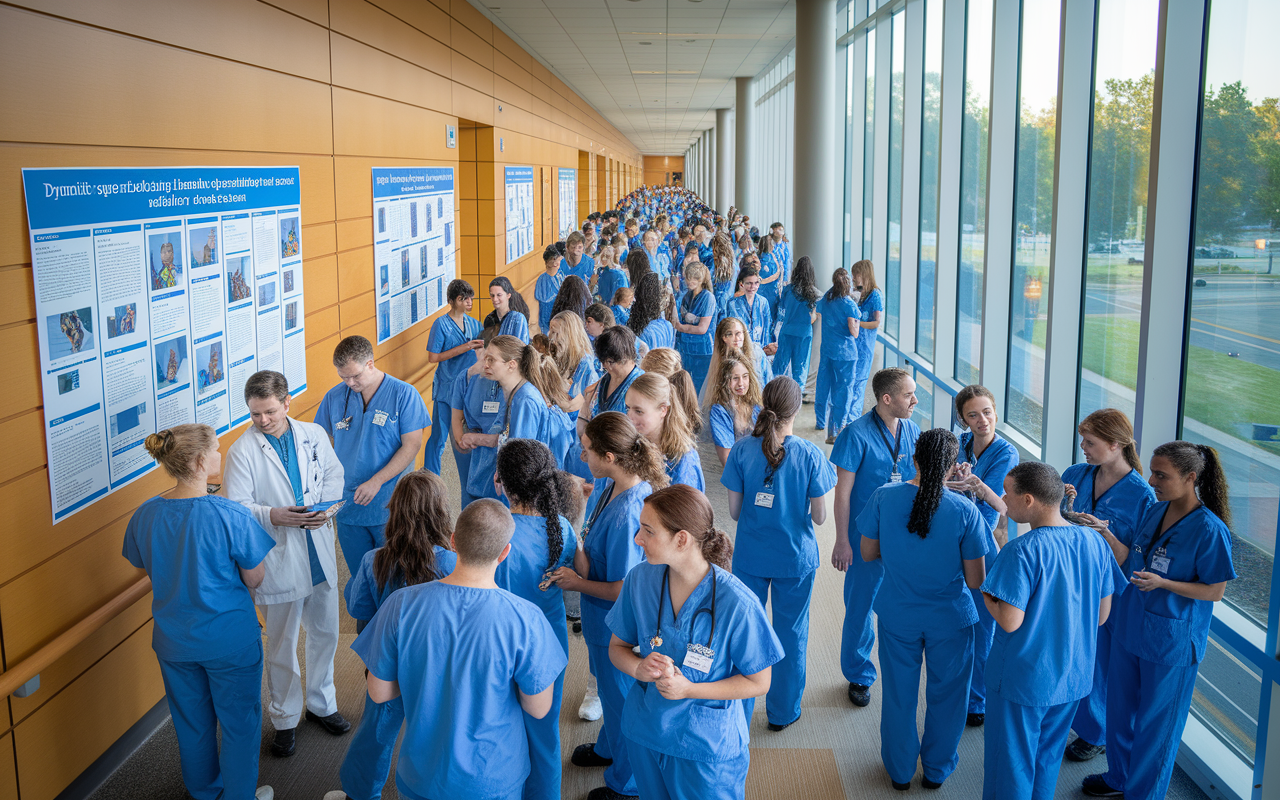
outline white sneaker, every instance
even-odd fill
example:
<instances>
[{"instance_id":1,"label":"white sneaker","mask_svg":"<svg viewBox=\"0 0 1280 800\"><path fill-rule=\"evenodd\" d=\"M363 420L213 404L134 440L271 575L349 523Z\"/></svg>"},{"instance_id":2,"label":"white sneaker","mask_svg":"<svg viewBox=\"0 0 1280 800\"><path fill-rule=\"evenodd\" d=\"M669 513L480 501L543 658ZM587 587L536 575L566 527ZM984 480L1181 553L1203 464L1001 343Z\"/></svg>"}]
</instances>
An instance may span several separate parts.
<instances>
[{"instance_id":1,"label":"white sneaker","mask_svg":"<svg viewBox=\"0 0 1280 800\"><path fill-rule=\"evenodd\" d=\"M598 694L594 678L593 677L578 711L579 718L586 721L595 721L600 719L602 715L602 706Z\"/></svg>"},{"instance_id":2,"label":"white sneaker","mask_svg":"<svg viewBox=\"0 0 1280 800\"><path fill-rule=\"evenodd\" d=\"M323 800L347 800L347 796L344 790L335 790L325 793Z\"/></svg>"},{"instance_id":3,"label":"white sneaker","mask_svg":"<svg viewBox=\"0 0 1280 800\"><path fill-rule=\"evenodd\" d=\"M263 785L257 788L255 795L255 800L274 800L274 791L272 787Z\"/></svg>"}]
</instances>

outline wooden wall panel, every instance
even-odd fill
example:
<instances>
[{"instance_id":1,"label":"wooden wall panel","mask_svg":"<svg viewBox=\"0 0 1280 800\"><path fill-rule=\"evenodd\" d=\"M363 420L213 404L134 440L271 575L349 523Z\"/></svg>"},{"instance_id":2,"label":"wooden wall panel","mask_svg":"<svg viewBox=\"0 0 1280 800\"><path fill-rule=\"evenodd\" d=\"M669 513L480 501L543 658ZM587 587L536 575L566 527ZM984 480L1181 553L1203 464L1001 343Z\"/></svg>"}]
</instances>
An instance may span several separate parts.
<instances>
[{"instance_id":1,"label":"wooden wall panel","mask_svg":"<svg viewBox=\"0 0 1280 800\"><path fill-rule=\"evenodd\" d=\"M333 134L335 154L410 159L431 158L448 161L452 152L445 145L445 124L455 124L456 118L438 112L340 88L333 87ZM455 94L458 86L454 83Z\"/></svg>"},{"instance_id":2,"label":"wooden wall panel","mask_svg":"<svg viewBox=\"0 0 1280 800\"><path fill-rule=\"evenodd\" d=\"M435 4L418 0L370 0L370 4L378 8L446 45L450 44L450 16L443 8L448 6L447 0L441 0Z\"/></svg>"},{"instance_id":3,"label":"wooden wall panel","mask_svg":"<svg viewBox=\"0 0 1280 800\"><path fill-rule=\"evenodd\" d=\"M434 27L442 27L448 31L448 19L428 4L420 4L426 15L422 17L422 26L418 27L364 0L331 0L332 30L449 79L451 50L447 43L447 34L444 41L429 35Z\"/></svg>"},{"instance_id":4,"label":"wooden wall panel","mask_svg":"<svg viewBox=\"0 0 1280 800\"><path fill-rule=\"evenodd\" d=\"M380 96L405 103L448 113L450 105L449 95L451 84L450 79L334 32L332 39L334 85L352 89L368 94Z\"/></svg>"},{"instance_id":5,"label":"wooden wall panel","mask_svg":"<svg viewBox=\"0 0 1280 800\"><path fill-rule=\"evenodd\" d=\"M0 737L0 800L19 800L13 737L10 733Z\"/></svg>"}]
</instances>

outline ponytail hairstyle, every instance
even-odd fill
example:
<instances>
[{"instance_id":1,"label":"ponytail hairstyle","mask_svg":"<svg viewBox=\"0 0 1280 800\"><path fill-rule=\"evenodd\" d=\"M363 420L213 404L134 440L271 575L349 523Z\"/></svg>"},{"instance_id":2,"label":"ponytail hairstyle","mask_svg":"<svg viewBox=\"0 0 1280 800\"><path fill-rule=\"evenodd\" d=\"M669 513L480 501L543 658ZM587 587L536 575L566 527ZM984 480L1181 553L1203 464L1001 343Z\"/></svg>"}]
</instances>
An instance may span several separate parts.
<instances>
[{"instance_id":1,"label":"ponytail hairstyle","mask_svg":"<svg viewBox=\"0 0 1280 800\"><path fill-rule=\"evenodd\" d=\"M996 400L991 391L984 386L977 384L972 384L964 387L955 395L954 406L959 424L967 430L969 426L965 419L964 409L967 404L978 397L984 397L991 401L992 409L996 409Z\"/></svg>"},{"instance_id":2,"label":"ponytail hairstyle","mask_svg":"<svg viewBox=\"0 0 1280 800\"><path fill-rule=\"evenodd\" d=\"M1178 440L1160 445L1152 453L1152 457L1164 457L1183 477L1192 473L1196 474L1195 487L1200 501L1229 527L1231 523L1228 486L1218 453L1212 446Z\"/></svg>"},{"instance_id":3,"label":"ponytail hairstyle","mask_svg":"<svg viewBox=\"0 0 1280 800\"><path fill-rule=\"evenodd\" d=\"M715 526L713 509L707 497L702 493L686 485L677 484L655 491L644 500L644 504L655 512L661 524L672 536L681 531L686 531L696 543L707 562L727 571L731 569L733 546L727 534Z\"/></svg>"},{"instance_id":4,"label":"ponytail hairstyle","mask_svg":"<svg viewBox=\"0 0 1280 800\"><path fill-rule=\"evenodd\" d=\"M959 450L958 440L950 431L942 428L934 428L922 433L916 443L915 458L919 473L920 485L912 506L907 526L908 530L924 539L929 533L932 520L939 506L945 488L945 478L949 470L956 462Z\"/></svg>"},{"instance_id":5,"label":"ponytail hairstyle","mask_svg":"<svg viewBox=\"0 0 1280 800\"><path fill-rule=\"evenodd\" d=\"M798 258L792 269L790 288L796 299L806 304L810 310L814 310L817 301L821 295L816 286L816 276L810 257L806 255ZM761 237L768 240L772 241L772 237Z\"/></svg>"},{"instance_id":6,"label":"ponytail hairstyle","mask_svg":"<svg viewBox=\"0 0 1280 800\"><path fill-rule=\"evenodd\" d=\"M552 324L549 336L551 343L551 351L560 374L567 381L572 381L575 373L583 358L592 353L592 346L584 326L583 318L572 312L561 312L552 317Z\"/></svg>"},{"instance_id":7,"label":"ponytail hairstyle","mask_svg":"<svg viewBox=\"0 0 1280 800\"><path fill-rule=\"evenodd\" d=\"M1123 448L1122 455L1131 468L1143 475L1143 467L1139 457L1132 424L1124 411L1112 408L1104 408L1093 412L1084 418L1078 426L1078 432L1082 435L1094 436L1109 444L1119 445Z\"/></svg>"},{"instance_id":8,"label":"ponytail hairstyle","mask_svg":"<svg viewBox=\"0 0 1280 800\"><path fill-rule=\"evenodd\" d=\"M185 423L146 436L144 446L153 459L162 465L169 475L180 482L188 481L195 477L197 459L218 447L217 437L213 428L205 424Z\"/></svg>"},{"instance_id":9,"label":"ponytail hairstyle","mask_svg":"<svg viewBox=\"0 0 1280 800\"><path fill-rule=\"evenodd\" d=\"M638 282L632 284L635 294L635 301L627 324L637 337L641 336L651 321L662 318L662 304L661 281L657 274L647 268L647 258L640 249L635 251L635 253L646 259L645 271L640 274ZM628 264L633 260L628 255Z\"/></svg>"},{"instance_id":10,"label":"ponytail hairstyle","mask_svg":"<svg viewBox=\"0 0 1280 800\"><path fill-rule=\"evenodd\" d=\"M677 460L696 447L684 405L679 398L673 398L674 393L670 381L665 377L655 373L645 373L634 379L627 392L636 392L660 406L666 406L668 410L663 421L657 444L664 457L671 461Z\"/></svg>"},{"instance_id":11,"label":"ponytail hairstyle","mask_svg":"<svg viewBox=\"0 0 1280 800\"><path fill-rule=\"evenodd\" d=\"M734 291L735 293L741 289L741 285L744 280L749 277L757 277L761 274L759 268L747 262L740 270L734 285ZM743 262L746 262L749 258L744 256Z\"/></svg>"},{"instance_id":12,"label":"ponytail hairstyle","mask_svg":"<svg viewBox=\"0 0 1280 800\"><path fill-rule=\"evenodd\" d=\"M779 429L788 421L794 418L801 406L801 388L795 380L788 376L780 376L771 380L766 386L762 394L763 405L751 436L760 438L763 453L771 468L777 469L785 457L785 450Z\"/></svg>"},{"instance_id":13,"label":"ponytail hairstyle","mask_svg":"<svg viewBox=\"0 0 1280 800\"><path fill-rule=\"evenodd\" d=\"M628 273L629 282L632 287L639 287L643 275L652 272L649 256L642 247L629 249L625 261L625 266Z\"/></svg>"},{"instance_id":14,"label":"ponytail hairstyle","mask_svg":"<svg viewBox=\"0 0 1280 800\"><path fill-rule=\"evenodd\" d=\"M528 319L530 315L530 310L526 302L507 277L503 276L497 276L488 283L489 288L496 286L500 287L503 291L511 296L509 303L509 312L516 311L521 313ZM495 309L487 315L484 321L484 326L495 325L500 325L501 321Z\"/></svg>"},{"instance_id":15,"label":"ponytail hairstyle","mask_svg":"<svg viewBox=\"0 0 1280 800\"><path fill-rule=\"evenodd\" d=\"M703 424L698 401L698 394L691 375L685 370L679 369L671 374L666 376L670 384L673 398L683 409L691 434L696 437L700 432Z\"/></svg>"},{"instance_id":16,"label":"ponytail hairstyle","mask_svg":"<svg viewBox=\"0 0 1280 800\"><path fill-rule=\"evenodd\" d=\"M878 287L876 282L873 262L866 259L855 262L851 267L850 272L851 286L857 284L862 286L862 294L860 300L865 301Z\"/></svg>"},{"instance_id":17,"label":"ponytail hairstyle","mask_svg":"<svg viewBox=\"0 0 1280 800\"><path fill-rule=\"evenodd\" d=\"M552 306L552 318L567 310L581 318L585 316L585 311L592 302L591 294L586 282L576 275L565 275Z\"/></svg>"},{"instance_id":18,"label":"ponytail hairstyle","mask_svg":"<svg viewBox=\"0 0 1280 800\"><path fill-rule=\"evenodd\" d=\"M716 283L726 283L732 279L734 263L731 243L727 235L721 232L717 232L712 239L711 247L715 272L714 276Z\"/></svg>"},{"instance_id":19,"label":"ponytail hairstyle","mask_svg":"<svg viewBox=\"0 0 1280 800\"><path fill-rule=\"evenodd\" d=\"M388 504L389 518L385 528L385 545L376 552L373 565L374 578L379 591L397 580L405 587L443 578L437 566L434 546L449 549L453 530L445 485L441 478L423 469L408 473L398 481Z\"/></svg>"},{"instance_id":20,"label":"ponytail hairstyle","mask_svg":"<svg viewBox=\"0 0 1280 800\"><path fill-rule=\"evenodd\" d=\"M533 345L525 345L516 337L508 335L494 336L488 346L496 350L501 359L507 362L516 361L521 377L538 389L547 405L554 404L563 408L568 401L566 381L560 374L552 357L542 354Z\"/></svg>"},{"instance_id":21,"label":"ponytail hairstyle","mask_svg":"<svg viewBox=\"0 0 1280 800\"><path fill-rule=\"evenodd\" d=\"M544 443L530 439L511 439L498 450L496 465L497 477L512 504L534 508L545 519L548 553L547 569L553 568L560 560L563 553L564 536L560 520L561 516L569 517L571 510L568 494L568 482L563 480L553 455Z\"/></svg>"},{"instance_id":22,"label":"ponytail hairstyle","mask_svg":"<svg viewBox=\"0 0 1280 800\"><path fill-rule=\"evenodd\" d=\"M584 433L590 444L589 449L602 458L612 453L617 465L626 473L637 476L656 488L666 487L669 482L665 469L665 460L656 446L638 432L632 422L621 412L611 411L596 415L587 423Z\"/></svg>"},{"instance_id":23,"label":"ponytail hairstyle","mask_svg":"<svg viewBox=\"0 0 1280 800\"><path fill-rule=\"evenodd\" d=\"M719 367L712 377L711 390L707 392L706 403L707 407L718 404L732 411L734 419L735 434L740 431L750 430L754 424L751 418L751 410L763 404L762 392L758 376L751 361L740 350L734 349L728 351L719 363ZM740 365L746 370L748 377L748 390L741 399L734 395L729 385L734 369Z\"/></svg>"},{"instance_id":24,"label":"ponytail hairstyle","mask_svg":"<svg viewBox=\"0 0 1280 800\"><path fill-rule=\"evenodd\" d=\"M832 279L832 286L827 292L825 296L828 302L844 297L849 297L851 292L851 279L849 273L843 268L838 268L833 272Z\"/></svg>"},{"instance_id":25,"label":"ponytail hairstyle","mask_svg":"<svg viewBox=\"0 0 1280 800\"><path fill-rule=\"evenodd\" d=\"M677 372L683 369L682 357L678 351L672 348L664 347L650 349L644 356L640 365L645 372L655 372L669 378Z\"/></svg>"}]
</instances>

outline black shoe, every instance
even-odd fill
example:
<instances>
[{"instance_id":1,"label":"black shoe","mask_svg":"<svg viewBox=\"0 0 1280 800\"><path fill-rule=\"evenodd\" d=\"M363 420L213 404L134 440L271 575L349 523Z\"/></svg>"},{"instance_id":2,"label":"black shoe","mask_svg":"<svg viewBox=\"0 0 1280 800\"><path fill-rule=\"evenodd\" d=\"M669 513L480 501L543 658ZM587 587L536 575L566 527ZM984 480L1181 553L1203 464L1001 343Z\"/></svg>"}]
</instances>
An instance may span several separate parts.
<instances>
[{"instance_id":1,"label":"black shoe","mask_svg":"<svg viewBox=\"0 0 1280 800\"><path fill-rule=\"evenodd\" d=\"M572 623L572 631L576 634L580 634L582 630L582 626L580 620Z\"/></svg>"},{"instance_id":2,"label":"black shoe","mask_svg":"<svg viewBox=\"0 0 1280 800\"><path fill-rule=\"evenodd\" d=\"M323 717L308 710L306 713L306 718L317 722L329 733L335 736L339 736L344 734L351 730L351 724L338 712Z\"/></svg>"},{"instance_id":3,"label":"black shoe","mask_svg":"<svg viewBox=\"0 0 1280 800\"><path fill-rule=\"evenodd\" d=\"M985 719L985 713L968 713L966 721L966 727L980 727L984 725Z\"/></svg>"},{"instance_id":4,"label":"black shoe","mask_svg":"<svg viewBox=\"0 0 1280 800\"><path fill-rule=\"evenodd\" d=\"M571 763L576 766L583 767L605 767L612 764L613 760L599 756L595 752L593 743L578 745L571 756Z\"/></svg>"},{"instance_id":5,"label":"black shoe","mask_svg":"<svg viewBox=\"0 0 1280 800\"><path fill-rule=\"evenodd\" d=\"M891 780L892 787L896 790L901 791L908 791L911 787L910 782L902 783L896 782Z\"/></svg>"},{"instance_id":6,"label":"black shoe","mask_svg":"<svg viewBox=\"0 0 1280 800\"><path fill-rule=\"evenodd\" d=\"M1085 794L1090 796L1098 797L1123 798L1124 794L1122 791L1114 789L1106 783L1104 774L1094 774L1086 777L1082 782L1082 789Z\"/></svg>"},{"instance_id":7,"label":"black shoe","mask_svg":"<svg viewBox=\"0 0 1280 800\"><path fill-rule=\"evenodd\" d=\"M848 696L851 703L857 707L865 707L869 705L870 701L870 697L869 686L853 683L849 683Z\"/></svg>"},{"instance_id":8,"label":"black shoe","mask_svg":"<svg viewBox=\"0 0 1280 800\"><path fill-rule=\"evenodd\" d=\"M1066 747L1065 756L1068 760L1075 762L1084 762L1104 753L1106 749L1105 745L1095 745L1088 742L1082 738L1078 737Z\"/></svg>"},{"instance_id":9,"label":"black shoe","mask_svg":"<svg viewBox=\"0 0 1280 800\"><path fill-rule=\"evenodd\" d=\"M800 716L797 716L797 718L788 723L782 724L777 724L771 722L767 723L767 729L774 732L779 732L794 724L800 720Z\"/></svg>"},{"instance_id":10,"label":"black shoe","mask_svg":"<svg viewBox=\"0 0 1280 800\"><path fill-rule=\"evenodd\" d=\"M923 788L934 790L940 789L944 783L940 782L934 782L926 777L922 777L921 784Z\"/></svg>"},{"instance_id":11,"label":"black shoe","mask_svg":"<svg viewBox=\"0 0 1280 800\"><path fill-rule=\"evenodd\" d=\"M282 729L276 731L274 740L270 747L270 752L275 756L281 758L289 757L294 755L296 751L296 738L295 733L296 729Z\"/></svg>"},{"instance_id":12,"label":"black shoe","mask_svg":"<svg viewBox=\"0 0 1280 800\"><path fill-rule=\"evenodd\" d=\"M617 792L606 786L599 787L590 791L587 796L587 800L638 800L638 796L626 795Z\"/></svg>"}]
</instances>

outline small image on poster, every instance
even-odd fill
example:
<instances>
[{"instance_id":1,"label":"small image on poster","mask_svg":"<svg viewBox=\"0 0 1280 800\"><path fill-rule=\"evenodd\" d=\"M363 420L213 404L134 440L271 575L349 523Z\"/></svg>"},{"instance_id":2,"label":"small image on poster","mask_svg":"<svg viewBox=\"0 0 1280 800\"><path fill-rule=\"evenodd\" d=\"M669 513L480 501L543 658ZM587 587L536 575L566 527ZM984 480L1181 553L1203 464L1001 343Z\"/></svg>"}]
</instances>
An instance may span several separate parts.
<instances>
[{"instance_id":1,"label":"small image on poster","mask_svg":"<svg viewBox=\"0 0 1280 800\"><path fill-rule=\"evenodd\" d=\"M147 235L150 272L150 284L152 291L157 291L182 287L184 274L180 257L182 245L182 236L181 227Z\"/></svg>"},{"instance_id":2,"label":"small image on poster","mask_svg":"<svg viewBox=\"0 0 1280 800\"><path fill-rule=\"evenodd\" d=\"M284 328L286 333L298 327L298 301L293 301L285 304Z\"/></svg>"},{"instance_id":3,"label":"small image on poster","mask_svg":"<svg viewBox=\"0 0 1280 800\"><path fill-rule=\"evenodd\" d=\"M390 301L384 301L378 304L378 335L379 341L384 341L390 337L390 328L391 324L390 315Z\"/></svg>"},{"instance_id":4,"label":"small image on poster","mask_svg":"<svg viewBox=\"0 0 1280 800\"><path fill-rule=\"evenodd\" d=\"M137 316L136 303L128 303L128 304L114 307L114 314L107 316L107 335L109 339L135 332Z\"/></svg>"},{"instance_id":5,"label":"small image on poster","mask_svg":"<svg viewBox=\"0 0 1280 800\"><path fill-rule=\"evenodd\" d=\"M223 388L225 374L223 352L223 343L219 340L202 346L198 346L196 350L197 378L197 393L202 396L214 390Z\"/></svg>"},{"instance_id":6,"label":"small image on poster","mask_svg":"<svg viewBox=\"0 0 1280 800\"><path fill-rule=\"evenodd\" d=\"M93 313L91 308L86 307L77 309L72 309L47 316L46 321L48 333L48 361L54 361L71 356L90 352L95 349Z\"/></svg>"},{"instance_id":7,"label":"small image on poster","mask_svg":"<svg viewBox=\"0 0 1280 800\"><path fill-rule=\"evenodd\" d=\"M276 284L274 280L267 280L259 283L259 291L258 304L259 308L265 308L272 305L276 302Z\"/></svg>"},{"instance_id":8,"label":"small image on poster","mask_svg":"<svg viewBox=\"0 0 1280 800\"><path fill-rule=\"evenodd\" d=\"M279 219L280 235L280 256L282 261L300 255L300 233L299 228L300 218L296 216L289 216Z\"/></svg>"},{"instance_id":9,"label":"small image on poster","mask_svg":"<svg viewBox=\"0 0 1280 800\"><path fill-rule=\"evenodd\" d=\"M180 385L189 380L190 368L187 352L187 343L186 336L182 335L154 345L156 371L157 391Z\"/></svg>"},{"instance_id":10,"label":"small image on poster","mask_svg":"<svg viewBox=\"0 0 1280 800\"><path fill-rule=\"evenodd\" d=\"M219 263L218 230L216 225L191 227L189 234L191 261L192 269L207 266L214 266Z\"/></svg>"},{"instance_id":11,"label":"small image on poster","mask_svg":"<svg viewBox=\"0 0 1280 800\"><path fill-rule=\"evenodd\" d=\"M285 295L293 294L294 290L294 269L286 269L283 273L283 291Z\"/></svg>"},{"instance_id":12,"label":"small image on poster","mask_svg":"<svg viewBox=\"0 0 1280 800\"><path fill-rule=\"evenodd\" d=\"M251 278L251 265L249 256L227 258L227 275L228 303L233 304L250 298L252 293Z\"/></svg>"}]
</instances>

